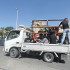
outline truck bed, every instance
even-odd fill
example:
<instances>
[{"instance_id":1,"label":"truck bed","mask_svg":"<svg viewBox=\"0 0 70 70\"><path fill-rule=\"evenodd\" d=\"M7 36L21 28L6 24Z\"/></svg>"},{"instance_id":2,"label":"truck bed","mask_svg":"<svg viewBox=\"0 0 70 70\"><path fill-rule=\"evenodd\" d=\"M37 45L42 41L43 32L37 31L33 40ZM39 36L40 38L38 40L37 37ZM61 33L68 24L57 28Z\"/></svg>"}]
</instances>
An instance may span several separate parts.
<instances>
[{"instance_id":1,"label":"truck bed","mask_svg":"<svg viewBox=\"0 0 70 70\"><path fill-rule=\"evenodd\" d=\"M23 43L22 48L20 49L25 50L27 50L38 51L51 52L64 53L69 53L70 52L70 48L69 45L65 45L55 44L49 44L37 43Z\"/></svg>"}]
</instances>

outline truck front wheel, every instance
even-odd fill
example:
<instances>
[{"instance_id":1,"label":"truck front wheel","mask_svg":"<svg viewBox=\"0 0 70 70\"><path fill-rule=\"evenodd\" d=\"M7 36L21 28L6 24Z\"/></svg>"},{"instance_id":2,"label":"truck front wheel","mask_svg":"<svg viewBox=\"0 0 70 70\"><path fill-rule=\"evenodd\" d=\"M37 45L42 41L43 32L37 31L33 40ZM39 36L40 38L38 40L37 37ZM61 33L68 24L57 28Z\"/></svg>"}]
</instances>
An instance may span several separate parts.
<instances>
[{"instance_id":1,"label":"truck front wheel","mask_svg":"<svg viewBox=\"0 0 70 70\"><path fill-rule=\"evenodd\" d=\"M15 58L17 58L19 56L19 52L17 48L11 48L9 53L10 55L10 57Z\"/></svg>"},{"instance_id":2,"label":"truck front wheel","mask_svg":"<svg viewBox=\"0 0 70 70\"><path fill-rule=\"evenodd\" d=\"M49 63L53 62L54 58L54 55L51 53L45 53L43 57L44 61Z\"/></svg>"}]
</instances>

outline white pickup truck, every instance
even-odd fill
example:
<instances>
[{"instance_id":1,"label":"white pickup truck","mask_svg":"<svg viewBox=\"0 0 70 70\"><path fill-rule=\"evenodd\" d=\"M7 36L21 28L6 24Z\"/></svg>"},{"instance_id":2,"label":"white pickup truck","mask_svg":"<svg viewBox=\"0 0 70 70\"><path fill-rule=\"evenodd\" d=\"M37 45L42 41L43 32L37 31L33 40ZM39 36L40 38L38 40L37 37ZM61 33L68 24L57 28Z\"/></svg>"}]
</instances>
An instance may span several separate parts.
<instances>
[{"instance_id":1,"label":"white pickup truck","mask_svg":"<svg viewBox=\"0 0 70 70\"><path fill-rule=\"evenodd\" d=\"M70 52L70 46L68 45L53 44L37 43L28 43L24 41L26 37L27 34L31 35L30 34L30 32L24 29L20 30L14 30L10 31L10 32L6 38L5 41L4 49L5 53L9 53L11 57L16 58L17 56L18 58L20 54L23 53L27 53L31 54L31 52L34 56L35 54L36 53L43 57L44 61L49 62L53 62L53 61L55 57L60 58L64 58L66 55L67 57ZM34 55L33 53L34 51Z\"/></svg>"}]
</instances>

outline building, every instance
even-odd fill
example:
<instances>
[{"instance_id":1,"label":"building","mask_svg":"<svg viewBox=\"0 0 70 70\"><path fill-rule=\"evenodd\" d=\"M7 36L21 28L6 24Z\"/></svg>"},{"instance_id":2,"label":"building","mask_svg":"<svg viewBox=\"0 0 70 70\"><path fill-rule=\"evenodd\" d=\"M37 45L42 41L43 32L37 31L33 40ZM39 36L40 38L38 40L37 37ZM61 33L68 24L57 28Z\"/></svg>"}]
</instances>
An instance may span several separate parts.
<instances>
[{"instance_id":1,"label":"building","mask_svg":"<svg viewBox=\"0 0 70 70\"><path fill-rule=\"evenodd\" d=\"M41 21L34 21L33 23L32 21L32 26L45 26L46 25L45 22ZM32 28L32 29L34 33L38 33L39 30L44 28Z\"/></svg>"}]
</instances>

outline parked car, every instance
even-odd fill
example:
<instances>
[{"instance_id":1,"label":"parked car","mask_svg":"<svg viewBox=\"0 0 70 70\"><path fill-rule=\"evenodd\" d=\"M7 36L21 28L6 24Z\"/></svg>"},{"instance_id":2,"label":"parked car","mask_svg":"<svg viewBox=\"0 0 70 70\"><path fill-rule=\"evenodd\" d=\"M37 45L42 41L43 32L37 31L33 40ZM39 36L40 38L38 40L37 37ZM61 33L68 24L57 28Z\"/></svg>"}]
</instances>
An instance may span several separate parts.
<instances>
[{"instance_id":1,"label":"parked car","mask_svg":"<svg viewBox=\"0 0 70 70\"><path fill-rule=\"evenodd\" d=\"M5 38L0 38L0 46L4 46Z\"/></svg>"}]
</instances>

